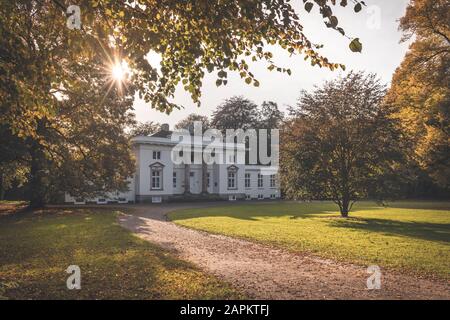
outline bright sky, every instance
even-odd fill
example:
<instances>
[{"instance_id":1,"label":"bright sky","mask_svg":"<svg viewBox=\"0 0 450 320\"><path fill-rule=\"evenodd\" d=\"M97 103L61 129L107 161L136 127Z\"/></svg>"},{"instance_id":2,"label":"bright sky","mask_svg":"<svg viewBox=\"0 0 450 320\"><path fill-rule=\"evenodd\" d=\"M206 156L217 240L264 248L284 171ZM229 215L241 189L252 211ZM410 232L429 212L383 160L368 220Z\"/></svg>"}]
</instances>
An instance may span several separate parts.
<instances>
[{"instance_id":1,"label":"bright sky","mask_svg":"<svg viewBox=\"0 0 450 320\"><path fill-rule=\"evenodd\" d=\"M321 19L317 7L309 14L301 13L305 33L313 42L326 45L321 51L330 61L345 64L347 72L351 70L363 70L377 73L385 83L389 83L393 73L401 62L408 48L408 44L400 43L401 34L398 30L398 19L404 15L408 0L366 0L367 7L356 15L351 8L336 8L335 13L341 25L350 37L359 37L363 45L363 53L353 53L348 49L349 40L333 30L326 28ZM134 104L137 121L153 121L161 123L168 123L171 127L190 113L196 113L209 116L216 107L225 99L234 95L242 95L252 100L259 105L266 100L277 102L281 110L285 111L288 105L295 105L301 89L309 90L315 85L319 85L325 80L333 79L339 75L341 71L331 71L310 66L309 62L305 62L302 56L290 56L280 48L275 48L272 52L278 65L288 67L293 71L291 76L273 71L267 70L267 64L257 63L251 65L252 71L260 82L260 86L247 85L237 74L228 73L228 85L219 87L215 86L216 78L215 73L209 74L204 79L202 91L201 107L199 108L192 102L189 95L180 87L177 91L174 102L185 107L174 111L169 115L153 110L151 106L137 99ZM294 0L299 5L304 5L302 0Z\"/></svg>"}]
</instances>

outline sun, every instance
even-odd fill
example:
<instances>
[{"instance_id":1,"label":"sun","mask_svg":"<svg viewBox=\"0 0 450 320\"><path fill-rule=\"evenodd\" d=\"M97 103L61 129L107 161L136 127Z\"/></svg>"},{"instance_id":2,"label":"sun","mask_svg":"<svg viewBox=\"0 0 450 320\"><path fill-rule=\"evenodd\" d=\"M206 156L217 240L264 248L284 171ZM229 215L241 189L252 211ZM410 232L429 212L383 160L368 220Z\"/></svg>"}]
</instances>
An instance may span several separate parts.
<instances>
[{"instance_id":1,"label":"sun","mask_svg":"<svg viewBox=\"0 0 450 320\"><path fill-rule=\"evenodd\" d=\"M124 64L116 63L116 64L112 66L112 68L111 73L114 80L118 82L122 82L126 79L127 73L127 72L126 68Z\"/></svg>"},{"instance_id":2,"label":"sun","mask_svg":"<svg viewBox=\"0 0 450 320\"><path fill-rule=\"evenodd\" d=\"M131 81L133 74L132 70L129 65L128 62L119 55L115 55L111 56L108 55L107 60L103 67L103 71L106 82L107 89L105 94L105 98L113 88L116 88L118 94L123 95Z\"/></svg>"}]
</instances>

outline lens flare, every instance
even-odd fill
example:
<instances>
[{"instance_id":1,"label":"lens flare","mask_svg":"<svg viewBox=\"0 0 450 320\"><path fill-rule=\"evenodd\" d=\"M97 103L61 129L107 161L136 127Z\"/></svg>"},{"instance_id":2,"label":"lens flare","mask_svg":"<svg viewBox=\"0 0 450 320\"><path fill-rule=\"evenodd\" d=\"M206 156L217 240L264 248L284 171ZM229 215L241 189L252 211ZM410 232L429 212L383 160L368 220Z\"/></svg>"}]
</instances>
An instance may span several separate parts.
<instances>
[{"instance_id":1,"label":"lens flare","mask_svg":"<svg viewBox=\"0 0 450 320\"><path fill-rule=\"evenodd\" d=\"M115 81L121 82L125 80L126 76L126 71L123 65L121 64L117 64L112 67L112 75Z\"/></svg>"}]
</instances>

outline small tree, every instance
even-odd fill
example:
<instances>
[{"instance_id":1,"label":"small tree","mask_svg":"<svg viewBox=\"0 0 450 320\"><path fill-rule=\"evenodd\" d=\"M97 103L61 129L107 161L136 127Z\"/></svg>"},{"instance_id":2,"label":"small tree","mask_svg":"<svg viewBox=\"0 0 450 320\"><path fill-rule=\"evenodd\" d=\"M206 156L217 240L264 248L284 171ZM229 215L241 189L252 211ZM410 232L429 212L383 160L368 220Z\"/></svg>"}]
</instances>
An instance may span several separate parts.
<instances>
[{"instance_id":1,"label":"small tree","mask_svg":"<svg viewBox=\"0 0 450 320\"><path fill-rule=\"evenodd\" d=\"M288 121L283 131L281 147L281 173L284 190L288 197L299 198L331 199L338 205L342 216L347 218L354 202L375 192L386 193L390 184L386 183L385 177L394 176L402 159L396 127L393 120L388 117L387 108L383 107L382 102L386 89L373 74L351 73L344 78L329 82L311 93L303 92L296 108L291 110L293 118ZM376 188L377 184L383 184L384 188Z\"/></svg>"},{"instance_id":2,"label":"small tree","mask_svg":"<svg viewBox=\"0 0 450 320\"><path fill-rule=\"evenodd\" d=\"M130 132L130 136L134 137L137 136L148 136L154 133L155 133L161 129L161 125L158 123L151 121L146 121L148 122L137 123L131 128Z\"/></svg>"},{"instance_id":3,"label":"small tree","mask_svg":"<svg viewBox=\"0 0 450 320\"><path fill-rule=\"evenodd\" d=\"M211 124L213 128L221 130L232 129L242 129L257 128L259 125L259 117L258 106L250 100L240 96L235 96L228 99L216 108L212 116Z\"/></svg>"},{"instance_id":4,"label":"small tree","mask_svg":"<svg viewBox=\"0 0 450 320\"><path fill-rule=\"evenodd\" d=\"M192 113L185 118L181 120L175 125L175 129L188 129L194 125L194 122L201 122L202 124L203 131L204 131L210 128L210 122L207 116L203 116L198 114Z\"/></svg>"},{"instance_id":5,"label":"small tree","mask_svg":"<svg viewBox=\"0 0 450 320\"><path fill-rule=\"evenodd\" d=\"M281 124L283 120L284 116L283 112L280 111L278 107L277 103L270 101L264 101L261 106L261 113L260 126L261 128L272 129L278 129Z\"/></svg>"}]
</instances>

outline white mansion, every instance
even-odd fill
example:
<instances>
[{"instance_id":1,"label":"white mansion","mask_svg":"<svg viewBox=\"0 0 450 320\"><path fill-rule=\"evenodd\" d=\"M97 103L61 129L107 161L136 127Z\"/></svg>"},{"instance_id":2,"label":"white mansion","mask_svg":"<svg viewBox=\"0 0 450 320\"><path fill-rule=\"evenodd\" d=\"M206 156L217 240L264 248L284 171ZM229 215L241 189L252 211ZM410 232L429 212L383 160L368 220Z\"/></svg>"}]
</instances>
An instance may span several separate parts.
<instances>
[{"instance_id":1,"label":"white mansion","mask_svg":"<svg viewBox=\"0 0 450 320\"><path fill-rule=\"evenodd\" d=\"M163 125L162 130L150 136L137 136L132 139L132 146L136 161L136 172L130 182L128 192L109 194L103 198L87 199L80 199L75 195L66 195L64 200L68 203L83 204L87 202L102 204L111 202L128 203L152 202L157 203L166 201L211 200L251 200L276 199L280 197L280 189L276 171L271 167L264 165L239 164L236 160L236 156L230 157L225 149L232 149L236 152L248 150L244 144L232 144L222 143L221 150L217 156L223 159L223 163L203 164L178 164L172 160L175 153L181 153L176 148L177 143L173 137L174 132L170 131L168 125ZM203 153L203 147L196 151L194 146L192 153L198 152Z\"/></svg>"}]
</instances>

